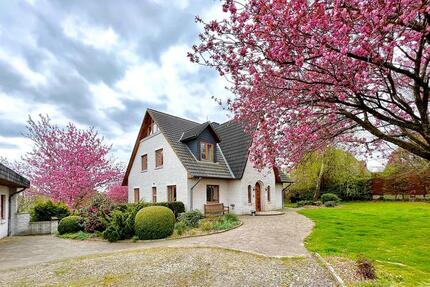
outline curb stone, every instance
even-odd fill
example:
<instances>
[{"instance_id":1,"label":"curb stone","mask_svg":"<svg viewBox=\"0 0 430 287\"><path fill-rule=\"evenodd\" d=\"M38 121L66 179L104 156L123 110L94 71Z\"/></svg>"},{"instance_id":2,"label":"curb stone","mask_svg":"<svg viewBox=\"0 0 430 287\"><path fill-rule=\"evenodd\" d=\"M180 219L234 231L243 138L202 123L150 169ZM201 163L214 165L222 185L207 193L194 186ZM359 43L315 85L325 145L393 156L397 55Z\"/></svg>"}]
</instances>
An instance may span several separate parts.
<instances>
[{"instance_id":1,"label":"curb stone","mask_svg":"<svg viewBox=\"0 0 430 287\"><path fill-rule=\"evenodd\" d=\"M325 266L335 280L338 286L345 287L346 287L346 285L340 276L336 273L334 269L319 253L315 252L314 251L314 256Z\"/></svg>"}]
</instances>

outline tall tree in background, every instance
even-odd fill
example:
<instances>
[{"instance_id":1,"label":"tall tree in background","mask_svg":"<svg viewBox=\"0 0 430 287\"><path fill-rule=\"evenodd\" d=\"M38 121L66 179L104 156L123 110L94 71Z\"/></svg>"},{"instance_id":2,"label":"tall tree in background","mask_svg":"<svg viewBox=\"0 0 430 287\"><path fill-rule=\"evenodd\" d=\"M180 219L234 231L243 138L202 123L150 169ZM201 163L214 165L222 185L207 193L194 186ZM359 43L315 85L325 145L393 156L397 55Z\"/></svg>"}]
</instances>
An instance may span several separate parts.
<instances>
[{"instance_id":1,"label":"tall tree in background","mask_svg":"<svg viewBox=\"0 0 430 287\"><path fill-rule=\"evenodd\" d=\"M64 129L52 124L48 116L40 116L39 122L29 118L26 136L34 143L33 150L25 155L23 161L29 165L26 173L37 193L48 196L55 201L65 202L69 207L76 208L97 190L104 190L119 181L122 175L122 169L109 156L110 146L103 143L103 138L99 137L97 132L92 128L85 130L77 128L74 124L70 123Z\"/></svg>"},{"instance_id":2,"label":"tall tree in background","mask_svg":"<svg viewBox=\"0 0 430 287\"><path fill-rule=\"evenodd\" d=\"M192 61L213 67L232 83L232 90L236 97L227 103L238 120L249 123L249 127L260 126L255 132L252 150L253 161L258 165L286 164L299 161L305 153L335 144L361 150L372 151L380 148L381 143L389 143L400 147L426 160L430 160L429 84L430 42L430 1L416 0L389 0L385 1L365 0L325 1L289 0L253 0L241 1L225 0L222 8L227 15L225 20L205 22L198 18L204 25L204 31L200 36L201 41L188 55Z\"/></svg>"},{"instance_id":3,"label":"tall tree in background","mask_svg":"<svg viewBox=\"0 0 430 287\"><path fill-rule=\"evenodd\" d=\"M340 149L330 147L326 149L306 154L291 173L294 183L291 188L292 192L299 191L313 192L313 200L317 200L322 192L330 188L336 187L342 189L346 196L353 197L355 193L360 192L356 189L362 187L357 185L370 179L370 173L367 169L364 163L358 160L350 153Z\"/></svg>"}]
</instances>

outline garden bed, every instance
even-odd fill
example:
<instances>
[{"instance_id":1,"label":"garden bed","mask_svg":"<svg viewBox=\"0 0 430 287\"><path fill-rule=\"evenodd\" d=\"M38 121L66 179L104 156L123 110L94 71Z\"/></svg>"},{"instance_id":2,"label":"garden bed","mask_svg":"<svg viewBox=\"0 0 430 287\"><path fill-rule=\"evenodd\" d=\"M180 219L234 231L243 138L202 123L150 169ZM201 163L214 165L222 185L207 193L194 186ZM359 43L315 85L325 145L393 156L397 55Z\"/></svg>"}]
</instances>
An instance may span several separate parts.
<instances>
[{"instance_id":1,"label":"garden bed","mask_svg":"<svg viewBox=\"0 0 430 287\"><path fill-rule=\"evenodd\" d=\"M223 215L219 217L215 217L200 219L204 223L192 228L185 228L180 231L176 227L173 234L167 238L151 240L140 240L135 237L131 239L127 239L118 241L119 242L148 242L162 240L172 240L186 238L191 237L195 237L211 235L221 233L240 227L244 223L239 220L225 220ZM82 240L103 241L108 241L104 239L101 232L94 233L90 233L82 231L73 233L57 234L58 237L64 239ZM208 222L212 223L212 225L206 223Z\"/></svg>"}]
</instances>

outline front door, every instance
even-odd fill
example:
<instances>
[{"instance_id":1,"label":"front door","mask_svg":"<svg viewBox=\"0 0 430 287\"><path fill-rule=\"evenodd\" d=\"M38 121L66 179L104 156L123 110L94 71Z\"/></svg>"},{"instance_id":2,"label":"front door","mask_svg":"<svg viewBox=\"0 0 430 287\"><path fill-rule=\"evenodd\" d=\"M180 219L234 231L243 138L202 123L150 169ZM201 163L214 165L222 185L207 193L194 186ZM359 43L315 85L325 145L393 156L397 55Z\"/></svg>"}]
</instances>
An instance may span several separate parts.
<instances>
[{"instance_id":1,"label":"front door","mask_svg":"<svg viewBox=\"0 0 430 287\"><path fill-rule=\"evenodd\" d=\"M255 208L257 212L261 211L261 187L259 183L257 182L255 186Z\"/></svg>"}]
</instances>

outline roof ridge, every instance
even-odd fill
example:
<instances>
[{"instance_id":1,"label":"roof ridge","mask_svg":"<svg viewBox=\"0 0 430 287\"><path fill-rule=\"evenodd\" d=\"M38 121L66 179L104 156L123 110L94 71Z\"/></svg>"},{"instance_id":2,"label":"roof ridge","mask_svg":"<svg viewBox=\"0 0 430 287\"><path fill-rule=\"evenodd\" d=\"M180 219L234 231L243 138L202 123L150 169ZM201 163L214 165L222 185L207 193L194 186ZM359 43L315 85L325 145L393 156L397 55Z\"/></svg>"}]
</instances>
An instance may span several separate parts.
<instances>
[{"instance_id":1,"label":"roof ridge","mask_svg":"<svg viewBox=\"0 0 430 287\"><path fill-rule=\"evenodd\" d=\"M158 113L171 117L187 121L197 124L199 124L200 126L201 123L188 119L180 117L175 115L169 114L168 113L159 111L151 108L147 108L147 111L157 112Z\"/></svg>"}]
</instances>

